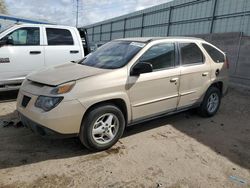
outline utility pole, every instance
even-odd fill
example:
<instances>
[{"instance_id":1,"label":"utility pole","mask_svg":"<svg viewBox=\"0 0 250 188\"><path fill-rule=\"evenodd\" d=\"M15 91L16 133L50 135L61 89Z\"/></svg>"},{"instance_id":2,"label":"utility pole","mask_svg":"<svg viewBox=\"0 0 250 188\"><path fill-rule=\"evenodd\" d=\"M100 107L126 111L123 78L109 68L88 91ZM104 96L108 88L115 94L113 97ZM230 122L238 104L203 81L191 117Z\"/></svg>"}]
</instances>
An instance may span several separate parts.
<instances>
[{"instance_id":1,"label":"utility pole","mask_svg":"<svg viewBox=\"0 0 250 188\"><path fill-rule=\"evenodd\" d=\"M76 16L76 27L78 27L78 21L79 7L79 0L76 0L76 5L77 3L76 7L77 5L76 9L77 7Z\"/></svg>"}]
</instances>

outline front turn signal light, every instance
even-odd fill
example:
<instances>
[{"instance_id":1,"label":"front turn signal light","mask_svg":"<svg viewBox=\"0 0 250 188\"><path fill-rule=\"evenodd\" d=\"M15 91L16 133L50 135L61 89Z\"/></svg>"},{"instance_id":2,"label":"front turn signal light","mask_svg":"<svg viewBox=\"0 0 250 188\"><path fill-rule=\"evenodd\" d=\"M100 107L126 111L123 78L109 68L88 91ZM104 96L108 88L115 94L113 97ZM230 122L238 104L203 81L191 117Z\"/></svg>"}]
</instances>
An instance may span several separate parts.
<instances>
[{"instance_id":1,"label":"front turn signal light","mask_svg":"<svg viewBox=\"0 0 250 188\"><path fill-rule=\"evenodd\" d=\"M60 85L53 89L51 93L56 95L60 94L64 94L70 92L73 88L75 85L75 81L71 82Z\"/></svg>"}]
</instances>

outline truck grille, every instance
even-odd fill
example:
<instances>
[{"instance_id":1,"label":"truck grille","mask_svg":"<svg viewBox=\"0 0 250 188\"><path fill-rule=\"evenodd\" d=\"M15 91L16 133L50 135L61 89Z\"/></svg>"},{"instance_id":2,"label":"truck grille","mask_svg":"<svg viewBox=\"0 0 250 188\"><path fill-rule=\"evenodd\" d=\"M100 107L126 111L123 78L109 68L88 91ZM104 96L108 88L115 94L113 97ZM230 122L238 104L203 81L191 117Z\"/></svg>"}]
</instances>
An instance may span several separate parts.
<instances>
[{"instance_id":1,"label":"truck grille","mask_svg":"<svg viewBox=\"0 0 250 188\"><path fill-rule=\"evenodd\" d=\"M22 101L22 106L25 107L26 107L31 99L32 98L24 95Z\"/></svg>"}]
</instances>

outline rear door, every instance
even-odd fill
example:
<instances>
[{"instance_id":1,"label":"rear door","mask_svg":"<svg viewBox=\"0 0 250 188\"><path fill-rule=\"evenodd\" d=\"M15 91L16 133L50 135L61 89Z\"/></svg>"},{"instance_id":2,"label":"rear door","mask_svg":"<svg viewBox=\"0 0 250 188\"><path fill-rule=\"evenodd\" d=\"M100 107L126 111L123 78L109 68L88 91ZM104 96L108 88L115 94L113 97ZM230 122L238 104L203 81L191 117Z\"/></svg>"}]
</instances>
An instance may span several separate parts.
<instances>
[{"instance_id":1,"label":"rear door","mask_svg":"<svg viewBox=\"0 0 250 188\"><path fill-rule=\"evenodd\" d=\"M202 51L199 46L195 43L189 42L180 42L179 45L180 56L181 68L180 89L179 90L180 96L180 100L178 104L178 108L188 107L192 105L194 105L199 102L201 102L202 98L206 91L210 83L211 77L211 69L210 62L209 60L205 58Z\"/></svg>"},{"instance_id":2,"label":"rear door","mask_svg":"<svg viewBox=\"0 0 250 188\"><path fill-rule=\"evenodd\" d=\"M10 44L0 47L0 72L1 78L0 76L1 81L5 81L5 82L24 79L25 76L31 72L42 68L44 65L44 47L40 45L42 40L41 31L41 27L21 27L12 31L0 40L4 40L4 38L8 38L13 40L13 44Z\"/></svg>"},{"instance_id":3,"label":"rear door","mask_svg":"<svg viewBox=\"0 0 250 188\"><path fill-rule=\"evenodd\" d=\"M83 53L82 46L80 41L79 33L76 33L74 29L56 28L50 27L46 27L44 28L45 32L45 62L46 66L51 66L66 63L64 62L76 61L82 58L83 57Z\"/></svg>"}]
</instances>

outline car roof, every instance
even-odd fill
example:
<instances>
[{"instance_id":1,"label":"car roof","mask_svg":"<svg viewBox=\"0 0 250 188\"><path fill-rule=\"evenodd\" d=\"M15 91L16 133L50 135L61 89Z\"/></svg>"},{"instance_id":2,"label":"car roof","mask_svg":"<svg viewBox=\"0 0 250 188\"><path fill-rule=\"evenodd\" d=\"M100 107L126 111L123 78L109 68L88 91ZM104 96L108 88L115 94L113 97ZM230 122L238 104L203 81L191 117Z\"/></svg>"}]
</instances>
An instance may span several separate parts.
<instances>
[{"instance_id":1,"label":"car roof","mask_svg":"<svg viewBox=\"0 0 250 188\"><path fill-rule=\"evenodd\" d=\"M163 40L167 39L174 40L186 40L193 41L195 40L204 41L203 39L194 37L186 37L178 36L175 36L171 37L142 37L128 38L116 39L119 41L125 41L138 42L147 43L158 40Z\"/></svg>"}]
</instances>

